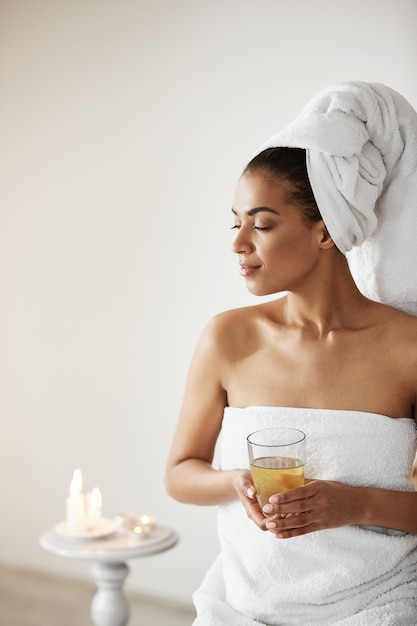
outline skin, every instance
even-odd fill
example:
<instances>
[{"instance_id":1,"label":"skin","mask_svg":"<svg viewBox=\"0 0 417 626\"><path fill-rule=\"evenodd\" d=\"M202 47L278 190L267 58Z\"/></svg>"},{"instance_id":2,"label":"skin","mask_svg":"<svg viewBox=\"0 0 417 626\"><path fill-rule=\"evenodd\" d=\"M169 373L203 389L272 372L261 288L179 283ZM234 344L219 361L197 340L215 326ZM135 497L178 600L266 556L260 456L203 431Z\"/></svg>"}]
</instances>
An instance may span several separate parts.
<instances>
[{"instance_id":1,"label":"skin","mask_svg":"<svg viewBox=\"0 0 417 626\"><path fill-rule=\"evenodd\" d=\"M345 258L336 248L323 222L306 222L299 207L289 200L290 184L259 172L244 175L238 183L233 208L236 235L232 249L239 259L240 272L252 294L259 295L287 292L286 296L258 305L225 312L213 318L203 332L192 359L181 409L166 468L166 489L173 498L186 503L213 505L239 499L249 517L259 528L283 539L319 530L354 524L369 524L417 534L417 493L357 487L333 481L308 479L303 487L272 496L263 510L273 517L265 518L257 503L250 472L240 468L230 471L219 471L212 467L214 449L221 427L224 406L281 406L363 411L398 418L415 418L417 387L417 318L367 299L356 288Z\"/></svg>"}]
</instances>

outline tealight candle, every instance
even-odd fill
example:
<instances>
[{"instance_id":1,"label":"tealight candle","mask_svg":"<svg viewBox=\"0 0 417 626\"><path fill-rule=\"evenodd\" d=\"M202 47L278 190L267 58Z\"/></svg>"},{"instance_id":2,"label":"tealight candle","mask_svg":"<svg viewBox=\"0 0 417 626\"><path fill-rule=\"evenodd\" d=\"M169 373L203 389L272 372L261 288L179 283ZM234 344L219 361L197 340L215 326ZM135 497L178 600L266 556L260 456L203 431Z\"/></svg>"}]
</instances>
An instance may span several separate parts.
<instances>
[{"instance_id":1,"label":"tealight candle","mask_svg":"<svg viewBox=\"0 0 417 626\"><path fill-rule=\"evenodd\" d=\"M78 531L85 528L86 521L85 498L82 492L82 474L80 469L75 469L72 480L70 484L70 493L66 501L66 522L68 530L73 531Z\"/></svg>"},{"instance_id":2,"label":"tealight candle","mask_svg":"<svg viewBox=\"0 0 417 626\"><path fill-rule=\"evenodd\" d=\"M146 531L149 532L151 531L155 528L156 524L156 519L147 515L141 515L139 519L139 523L142 528Z\"/></svg>"},{"instance_id":3,"label":"tealight candle","mask_svg":"<svg viewBox=\"0 0 417 626\"><path fill-rule=\"evenodd\" d=\"M130 527L130 536L135 540L141 540L146 539L147 534L148 534L144 528L140 525L135 525Z\"/></svg>"}]
</instances>

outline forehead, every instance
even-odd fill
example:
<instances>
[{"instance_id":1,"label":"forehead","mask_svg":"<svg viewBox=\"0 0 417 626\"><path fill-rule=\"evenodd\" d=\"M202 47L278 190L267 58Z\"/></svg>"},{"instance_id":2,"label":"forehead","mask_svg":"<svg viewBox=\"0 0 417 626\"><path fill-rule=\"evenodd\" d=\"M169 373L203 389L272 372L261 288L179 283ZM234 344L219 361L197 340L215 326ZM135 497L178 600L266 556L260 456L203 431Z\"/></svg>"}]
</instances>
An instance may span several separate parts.
<instances>
[{"instance_id":1,"label":"forehead","mask_svg":"<svg viewBox=\"0 0 417 626\"><path fill-rule=\"evenodd\" d=\"M271 209L279 213L286 208L294 207L295 203L291 199L291 194L293 187L291 183L285 180L274 178L263 173L245 173L239 180L236 187L233 208L233 212L242 212L246 213L255 208L262 207Z\"/></svg>"}]
</instances>

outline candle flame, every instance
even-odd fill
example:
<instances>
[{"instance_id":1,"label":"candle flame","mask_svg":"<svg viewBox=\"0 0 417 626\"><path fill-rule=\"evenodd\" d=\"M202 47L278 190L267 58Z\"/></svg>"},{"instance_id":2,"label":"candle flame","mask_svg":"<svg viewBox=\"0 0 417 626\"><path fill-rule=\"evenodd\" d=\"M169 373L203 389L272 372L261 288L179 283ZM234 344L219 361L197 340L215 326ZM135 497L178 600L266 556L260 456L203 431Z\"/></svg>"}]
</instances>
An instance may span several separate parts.
<instances>
[{"instance_id":1,"label":"candle flame","mask_svg":"<svg viewBox=\"0 0 417 626\"><path fill-rule=\"evenodd\" d=\"M72 496L80 494L82 490L82 475L81 470L77 468L77 469L74 470L73 477L70 486L70 495Z\"/></svg>"}]
</instances>

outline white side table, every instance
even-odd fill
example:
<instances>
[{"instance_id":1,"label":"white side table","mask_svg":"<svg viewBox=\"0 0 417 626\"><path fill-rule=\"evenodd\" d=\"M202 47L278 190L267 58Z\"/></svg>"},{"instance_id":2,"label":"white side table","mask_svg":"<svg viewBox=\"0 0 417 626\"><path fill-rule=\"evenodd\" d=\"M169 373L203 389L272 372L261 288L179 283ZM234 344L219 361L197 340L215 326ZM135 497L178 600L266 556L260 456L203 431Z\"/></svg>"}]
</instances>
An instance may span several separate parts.
<instances>
[{"instance_id":1,"label":"white side table","mask_svg":"<svg viewBox=\"0 0 417 626\"><path fill-rule=\"evenodd\" d=\"M125 561L132 558L144 557L166 551L175 545L178 540L178 536L173 530L157 527L144 539L136 539L125 532L112 535L104 539L75 542L71 540L67 540L57 535L54 529L50 529L40 536L40 545L46 550L62 557L92 561L91 574L97 588L91 607L91 615L93 622L96 626L126 626L129 619L129 606L123 591L123 585L129 569Z\"/></svg>"}]
</instances>

